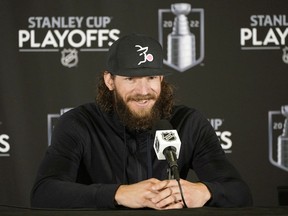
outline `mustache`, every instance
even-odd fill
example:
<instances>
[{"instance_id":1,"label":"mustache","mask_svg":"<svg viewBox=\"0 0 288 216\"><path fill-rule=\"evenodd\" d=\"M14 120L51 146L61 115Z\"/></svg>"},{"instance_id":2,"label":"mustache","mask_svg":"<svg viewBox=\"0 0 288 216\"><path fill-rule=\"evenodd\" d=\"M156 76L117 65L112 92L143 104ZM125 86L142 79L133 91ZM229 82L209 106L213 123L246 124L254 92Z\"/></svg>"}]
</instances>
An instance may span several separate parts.
<instances>
[{"instance_id":1,"label":"mustache","mask_svg":"<svg viewBox=\"0 0 288 216\"><path fill-rule=\"evenodd\" d=\"M156 95L150 94L143 95L139 94L131 96L130 96L126 99L129 101L133 101L148 100L156 100Z\"/></svg>"}]
</instances>

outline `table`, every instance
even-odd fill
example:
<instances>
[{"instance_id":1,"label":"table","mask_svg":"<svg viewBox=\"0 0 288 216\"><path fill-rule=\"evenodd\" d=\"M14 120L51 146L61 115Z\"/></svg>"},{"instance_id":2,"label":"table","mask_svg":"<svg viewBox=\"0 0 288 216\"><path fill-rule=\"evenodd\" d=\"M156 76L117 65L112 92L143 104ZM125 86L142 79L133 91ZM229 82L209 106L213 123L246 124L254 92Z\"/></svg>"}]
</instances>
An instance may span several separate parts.
<instances>
[{"instance_id":1,"label":"table","mask_svg":"<svg viewBox=\"0 0 288 216\"><path fill-rule=\"evenodd\" d=\"M276 216L280 215L284 216L288 216L288 206L270 207L265 207L225 208L216 208L208 207L189 209L172 210L168 210L158 211L149 209L133 210L128 209L122 210L106 210L84 209L35 209L19 207L4 206L0 206L0 215L3 216L143 216L181 216L191 215L196 216L245 216Z\"/></svg>"}]
</instances>

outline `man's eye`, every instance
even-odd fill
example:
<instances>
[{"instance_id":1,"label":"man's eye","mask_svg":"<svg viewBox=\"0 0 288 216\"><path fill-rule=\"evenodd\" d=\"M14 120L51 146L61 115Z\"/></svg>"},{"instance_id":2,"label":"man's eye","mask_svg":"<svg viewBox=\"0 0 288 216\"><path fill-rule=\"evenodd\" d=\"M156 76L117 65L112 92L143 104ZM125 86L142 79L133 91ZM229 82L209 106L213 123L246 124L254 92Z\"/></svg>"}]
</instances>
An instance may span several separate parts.
<instances>
[{"instance_id":1,"label":"man's eye","mask_svg":"<svg viewBox=\"0 0 288 216\"><path fill-rule=\"evenodd\" d=\"M155 79L157 77L155 76L150 76L149 79Z\"/></svg>"}]
</instances>

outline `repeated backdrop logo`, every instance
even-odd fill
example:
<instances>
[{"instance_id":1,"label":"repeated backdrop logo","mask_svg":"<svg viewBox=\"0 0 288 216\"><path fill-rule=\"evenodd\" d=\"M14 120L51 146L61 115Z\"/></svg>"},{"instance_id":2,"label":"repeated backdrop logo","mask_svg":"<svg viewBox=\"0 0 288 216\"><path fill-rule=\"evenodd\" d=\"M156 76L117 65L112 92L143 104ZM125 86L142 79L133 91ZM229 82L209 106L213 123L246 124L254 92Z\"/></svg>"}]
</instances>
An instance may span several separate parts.
<instances>
[{"instance_id":1,"label":"repeated backdrop logo","mask_svg":"<svg viewBox=\"0 0 288 216\"><path fill-rule=\"evenodd\" d=\"M72 109L73 108L62 108L59 113L49 114L47 116L47 126L48 132L47 130L48 140L48 145L52 144L51 143L51 139L53 130L60 116L64 114L66 112Z\"/></svg>"},{"instance_id":2,"label":"repeated backdrop logo","mask_svg":"<svg viewBox=\"0 0 288 216\"><path fill-rule=\"evenodd\" d=\"M90 16L86 17L82 16L70 16L66 17L62 16L56 17L40 16L34 17L27 17L27 28L18 30L18 42L19 52L43 52L43 56L47 52L56 52L59 56L62 65L69 68L77 66L79 61L79 52L100 52L107 51L112 43L119 38L120 33L120 29L109 29L113 17L105 16ZM59 55L60 51L62 55Z\"/></svg>"},{"instance_id":3,"label":"repeated backdrop logo","mask_svg":"<svg viewBox=\"0 0 288 216\"><path fill-rule=\"evenodd\" d=\"M268 133L269 141L268 139L269 145L269 159L270 161L273 165L286 171L288 171L288 105L283 105L280 109L280 110L269 111L268 114Z\"/></svg>"},{"instance_id":4,"label":"repeated backdrop logo","mask_svg":"<svg viewBox=\"0 0 288 216\"><path fill-rule=\"evenodd\" d=\"M166 59L163 61L166 65L180 72L183 72L201 63L204 59L204 9L200 8L192 8L190 3L176 3L170 5L170 8L162 9L158 9L158 23L159 41L163 48L165 53L166 50ZM223 130L224 119L214 118L209 120L211 124L214 128L223 149L227 153L232 153L232 138L231 140L232 133L228 130Z\"/></svg>"},{"instance_id":5,"label":"repeated backdrop logo","mask_svg":"<svg viewBox=\"0 0 288 216\"><path fill-rule=\"evenodd\" d=\"M210 118L212 119L208 119L210 123L213 127L215 131L217 136L218 136L221 146L225 153L232 153L232 132L226 129L224 122L226 120L219 118Z\"/></svg>"},{"instance_id":6,"label":"repeated backdrop logo","mask_svg":"<svg viewBox=\"0 0 288 216\"><path fill-rule=\"evenodd\" d=\"M183 72L199 64L203 61L204 57L204 9L198 8L192 8L190 4L186 3L175 3L170 6L170 9L158 9L158 25L159 41L163 48L166 53L166 59L163 61L166 65L180 72Z\"/></svg>"},{"instance_id":7,"label":"repeated backdrop logo","mask_svg":"<svg viewBox=\"0 0 288 216\"><path fill-rule=\"evenodd\" d=\"M282 52L282 59L284 63L288 64L288 46L286 46L288 31L288 20L286 15L280 14L267 15L261 14L250 15L250 20L249 27L244 27L240 29L240 41L241 49L250 51L253 50L264 50L268 51L275 50Z\"/></svg>"},{"instance_id":8,"label":"repeated backdrop logo","mask_svg":"<svg viewBox=\"0 0 288 216\"><path fill-rule=\"evenodd\" d=\"M0 132L0 157L9 157L10 155L9 150L10 152L10 147L9 138L10 138L8 134L1 132ZM3 123L0 119L0 129L1 129L2 129ZM1 130L0 131L1 131L3 130Z\"/></svg>"}]
</instances>

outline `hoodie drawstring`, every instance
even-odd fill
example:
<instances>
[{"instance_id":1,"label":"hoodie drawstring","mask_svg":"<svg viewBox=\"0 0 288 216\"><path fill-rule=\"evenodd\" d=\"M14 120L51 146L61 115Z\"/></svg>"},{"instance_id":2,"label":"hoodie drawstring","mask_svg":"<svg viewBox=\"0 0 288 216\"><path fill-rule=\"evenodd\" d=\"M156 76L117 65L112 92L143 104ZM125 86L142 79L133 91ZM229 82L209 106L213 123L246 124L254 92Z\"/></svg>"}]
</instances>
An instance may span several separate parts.
<instances>
[{"instance_id":1,"label":"hoodie drawstring","mask_svg":"<svg viewBox=\"0 0 288 216\"><path fill-rule=\"evenodd\" d=\"M150 141L150 135L149 137L150 133L147 137L146 146L147 144L147 176L148 180L150 178L152 178L152 160L151 153L153 142L151 146Z\"/></svg>"},{"instance_id":2,"label":"hoodie drawstring","mask_svg":"<svg viewBox=\"0 0 288 216\"><path fill-rule=\"evenodd\" d=\"M127 184L126 174L127 158L127 144L126 133L126 129L124 125L124 145L123 160L123 175L122 182L123 184Z\"/></svg>"}]
</instances>

